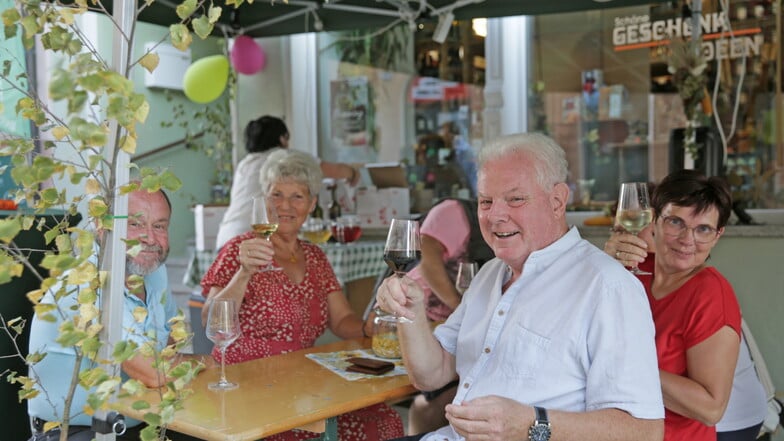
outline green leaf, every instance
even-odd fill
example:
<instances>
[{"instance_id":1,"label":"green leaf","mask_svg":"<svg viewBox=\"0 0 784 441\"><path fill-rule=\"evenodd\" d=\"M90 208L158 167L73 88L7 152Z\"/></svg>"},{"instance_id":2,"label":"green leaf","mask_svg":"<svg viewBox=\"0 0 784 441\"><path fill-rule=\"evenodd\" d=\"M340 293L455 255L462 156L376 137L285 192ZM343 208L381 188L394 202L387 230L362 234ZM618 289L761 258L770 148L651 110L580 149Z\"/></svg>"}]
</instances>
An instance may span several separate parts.
<instances>
[{"instance_id":1,"label":"green leaf","mask_svg":"<svg viewBox=\"0 0 784 441\"><path fill-rule=\"evenodd\" d=\"M9 217L11 218L0 219L0 241L6 243L10 243L17 234L22 230L19 218L15 217Z\"/></svg>"},{"instance_id":2,"label":"green leaf","mask_svg":"<svg viewBox=\"0 0 784 441\"><path fill-rule=\"evenodd\" d=\"M139 400L137 401L136 401L132 404L132 408L135 410L141 410L148 409L151 407L149 403L147 401Z\"/></svg>"},{"instance_id":3,"label":"green leaf","mask_svg":"<svg viewBox=\"0 0 784 441\"><path fill-rule=\"evenodd\" d=\"M176 8L176 12L178 17L182 20L189 18L195 11L198 5L197 0L185 0L179 4Z\"/></svg>"},{"instance_id":4,"label":"green leaf","mask_svg":"<svg viewBox=\"0 0 784 441\"><path fill-rule=\"evenodd\" d=\"M160 416L154 413L149 412L144 414L143 419L146 423L152 426L160 426L161 424L161 420Z\"/></svg>"},{"instance_id":5,"label":"green leaf","mask_svg":"<svg viewBox=\"0 0 784 441\"><path fill-rule=\"evenodd\" d=\"M211 4L208 11L209 23L213 24L217 23L220 18L222 14L222 8L213 4Z\"/></svg>"},{"instance_id":6,"label":"green leaf","mask_svg":"<svg viewBox=\"0 0 784 441\"><path fill-rule=\"evenodd\" d=\"M91 388L96 385L109 379L110 377L103 368L97 367L90 369L86 369L80 372L79 375L80 384L87 388Z\"/></svg>"},{"instance_id":7,"label":"green leaf","mask_svg":"<svg viewBox=\"0 0 784 441\"><path fill-rule=\"evenodd\" d=\"M73 94L76 85L73 77L70 72L62 69L55 69L52 73L49 85L49 92L50 98L56 101L65 99L69 97Z\"/></svg>"},{"instance_id":8,"label":"green leaf","mask_svg":"<svg viewBox=\"0 0 784 441\"><path fill-rule=\"evenodd\" d=\"M214 25L209 21L208 17L204 15L195 19L191 23L194 31L202 40L207 38L212 33Z\"/></svg>"},{"instance_id":9,"label":"green leaf","mask_svg":"<svg viewBox=\"0 0 784 441\"><path fill-rule=\"evenodd\" d=\"M174 46L181 51L185 51L190 45L192 41L192 37L190 34L190 32L186 26L182 24L175 24L170 26L170 36L173 47Z\"/></svg>"},{"instance_id":10,"label":"green leaf","mask_svg":"<svg viewBox=\"0 0 784 441\"><path fill-rule=\"evenodd\" d=\"M7 27L15 27L16 23L22 18L18 11L14 8L10 8L3 11L0 17L2 17L3 25Z\"/></svg>"},{"instance_id":11,"label":"green leaf","mask_svg":"<svg viewBox=\"0 0 784 441\"><path fill-rule=\"evenodd\" d=\"M62 330L56 340L61 346L66 347L74 346L80 343L87 335L85 332L77 330L63 331ZM42 303L37 306L43 305Z\"/></svg>"},{"instance_id":12,"label":"green leaf","mask_svg":"<svg viewBox=\"0 0 784 441\"><path fill-rule=\"evenodd\" d=\"M29 353L25 359L27 364L31 365L39 362L44 359L47 355L47 353L33 352L35 353Z\"/></svg>"},{"instance_id":13,"label":"green leaf","mask_svg":"<svg viewBox=\"0 0 784 441\"><path fill-rule=\"evenodd\" d=\"M83 353L91 359L95 357L102 344L99 338L94 336L95 337L90 337L83 340L81 346Z\"/></svg>"},{"instance_id":14,"label":"green leaf","mask_svg":"<svg viewBox=\"0 0 784 441\"><path fill-rule=\"evenodd\" d=\"M41 262L41 266L49 270L55 275L60 274L70 269L75 267L78 261L75 257L67 254L61 254L57 255L53 254L47 254Z\"/></svg>"},{"instance_id":15,"label":"green leaf","mask_svg":"<svg viewBox=\"0 0 784 441\"><path fill-rule=\"evenodd\" d=\"M135 353L138 346L135 342L129 341L119 341L115 346L112 355L113 358L116 362L121 363L128 360L137 354Z\"/></svg>"},{"instance_id":16,"label":"green leaf","mask_svg":"<svg viewBox=\"0 0 784 441\"><path fill-rule=\"evenodd\" d=\"M130 379L123 384L122 389L125 393L130 395L135 396L145 391L146 387L138 380Z\"/></svg>"},{"instance_id":17,"label":"green leaf","mask_svg":"<svg viewBox=\"0 0 784 441\"><path fill-rule=\"evenodd\" d=\"M25 32L25 35L32 37L38 32L39 26L35 16L28 15L21 19L21 24Z\"/></svg>"},{"instance_id":18,"label":"green leaf","mask_svg":"<svg viewBox=\"0 0 784 441\"><path fill-rule=\"evenodd\" d=\"M73 113L78 113L83 110L87 102L88 95L85 91L76 90L69 96L68 103L68 112Z\"/></svg>"},{"instance_id":19,"label":"green leaf","mask_svg":"<svg viewBox=\"0 0 784 441\"><path fill-rule=\"evenodd\" d=\"M159 441L157 426L149 425L143 429L140 433L140 437L141 441Z\"/></svg>"}]
</instances>

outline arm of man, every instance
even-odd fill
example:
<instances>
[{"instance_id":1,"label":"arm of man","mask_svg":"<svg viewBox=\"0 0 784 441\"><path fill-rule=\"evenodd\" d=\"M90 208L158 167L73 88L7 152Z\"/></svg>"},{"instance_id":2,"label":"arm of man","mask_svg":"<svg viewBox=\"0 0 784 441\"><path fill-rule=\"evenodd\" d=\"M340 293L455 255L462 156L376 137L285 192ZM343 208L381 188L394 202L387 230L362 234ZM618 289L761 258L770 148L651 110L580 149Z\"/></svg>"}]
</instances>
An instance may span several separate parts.
<instances>
[{"instance_id":1,"label":"arm of man","mask_svg":"<svg viewBox=\"0 0 784 441\"><path fill-rule=\"evenodd\" d=\"M414 386L421 390L434 390L443 386L456 377L455 359L453 355L446 351L435 338L425 312L424 301L424 294L419 286L409 278L405 277L390 276L379 287L377 298L378 304L383 310L411 319L413 323L398 323L398 332L402 353L409 377Z\"/></svg>"},{"instance_id":2,"label":"arm of man","mask_svg":"<svg viewBox=\"0 0 784 441\"><path fill-rule=\"evenodd\" d=\"M421 249L422 255L420 263L422 275L434 294L445 304L454 310L460 302L460 296L448 274L442 258L446 251L445 247L436 239L428 235L423 234L421 237Z\"/></svg>"},{"instance_id":3,"label":"arm of man","mask_svg":"<svg viewBox=\"0 0 784 441\"><path fill-rule=\"evenodd\" d=\"M725 326L708 338L687 350L687 376L678 375L660 370L661 382L665 407L684 416L695 419L709 426L713 426L722 418L728 402L732 386L740 342L739 334L729 326Z\"/></svg>"},{"instance_id":4,"label":"arm of man","mask_svg":"<svg viewBox=\"0 0 784 441\"><path fill-rule=\"evenodd\" d=\"M533 407L515 401L511 399L497 396L488 396L478 398L459 404L450 404L446 406L446 417L457 432L468 440L528 440L528 430L534 422L535 416ZM551 430L551 441L593 440L598 441L619 441L632 439L638 441L661 441L664 433L664 425L661 419L652 420L638 419L619 409L604 409L586 412L569 412L547 409Z\"/></svg>"}]
</instances>

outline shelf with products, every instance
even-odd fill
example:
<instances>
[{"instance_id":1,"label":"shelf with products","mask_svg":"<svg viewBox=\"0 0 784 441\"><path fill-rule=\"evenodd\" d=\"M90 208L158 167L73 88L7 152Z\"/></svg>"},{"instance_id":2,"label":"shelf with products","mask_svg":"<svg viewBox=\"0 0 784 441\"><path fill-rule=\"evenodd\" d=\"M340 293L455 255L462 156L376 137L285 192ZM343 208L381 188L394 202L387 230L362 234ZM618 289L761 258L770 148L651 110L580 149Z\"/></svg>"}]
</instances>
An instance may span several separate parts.
<instances>
[{"instance_id":1,"label":"shelf with products","mask_svg":"<svg viewBox=\"0 0 784 441\"><path fill-rule=\"evenodd\" d=\"M474 84L484 84L484 37L476 35L472 29L470 21L455 21L452 26L444 42L438 43L432 39L435 23L424 23L416 34L415 51L417 71L420 76L439 78L443 80Z\"/></svg>"}]
</instances>

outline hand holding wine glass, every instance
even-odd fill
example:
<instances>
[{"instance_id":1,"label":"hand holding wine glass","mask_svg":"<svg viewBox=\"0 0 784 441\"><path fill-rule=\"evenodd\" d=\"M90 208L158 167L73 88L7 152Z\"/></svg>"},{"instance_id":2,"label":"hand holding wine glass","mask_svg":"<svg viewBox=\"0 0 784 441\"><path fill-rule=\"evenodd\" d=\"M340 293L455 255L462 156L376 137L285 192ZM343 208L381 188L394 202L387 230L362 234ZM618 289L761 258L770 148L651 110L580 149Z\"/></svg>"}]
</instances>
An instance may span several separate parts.
<instances>
[{"instance_id":1,"label":"hand holding wine glass","mask_svg":"<svg viewBox=\"0 0 784 441\"><path fill-rule=\"evenodd\" d=\"M419 222L414 220L394 219L391 222L384 250L384 259L387 264L395 273L399 277L403 277L406 271L421 259L421 252L419 228ZM397 317L398 322L410 322L412 321L404 317Z\"/></svg>"},{"instance_id":2,"label":"hand holding wine glass","mask_svg":"<svg viewBox=\"0 0 784 441\"><path fill-rule=\"evenodd\" d=\"M274 205L270 204L265 196L254 197L252 201L252 214L251 225L254 232L258 237L263 238L270 242L270 236L276 232L278 227L278 217ZM261 271L280 270L270 263Z\"/></svg>"},{"instance_id":3,"label":"hand holding wine glass","mask_svg":"<svg viewBox=\"0 0 784 441\"><path fill-rule=\"evenodd\" d=\"M206 336L210 340L218 347L221 353L221 376L219 382L207 384L210 390L231 390L237 388L239 384L230 382L226 379L225 370L225 354L227 347L237 339L240 335L240 324L238 314L237 302L233 300L218 299L212 302L209 309L206 330Z\"/></svg>"},{"instance_id":4,"label":"hand holding wine glass","mask_svg":"<svg viewBox=\"0 0 784 441\"><path fill-rule=\"evenodd\" d=\"M636 235L652 222L653 214L647 188L647 183L641 182L621 183L615 222L616 226L620 226L626 231L632 234ZM632 267L630 272L640 275L649 275L650 273L640 270L636 267Z\"/></svg>"},{"instance_id":5,"label":"hand holding wine glass","mask_svg":"<svg viewBox=\"0 0 784 441\"><path fill-rule=\"evenodd\" d=\"M455 282L455 286L461 297L469 286L478 269L477 263L472 261L460 261L458 264L458 268Z\"/></svg>"}]
</instances>

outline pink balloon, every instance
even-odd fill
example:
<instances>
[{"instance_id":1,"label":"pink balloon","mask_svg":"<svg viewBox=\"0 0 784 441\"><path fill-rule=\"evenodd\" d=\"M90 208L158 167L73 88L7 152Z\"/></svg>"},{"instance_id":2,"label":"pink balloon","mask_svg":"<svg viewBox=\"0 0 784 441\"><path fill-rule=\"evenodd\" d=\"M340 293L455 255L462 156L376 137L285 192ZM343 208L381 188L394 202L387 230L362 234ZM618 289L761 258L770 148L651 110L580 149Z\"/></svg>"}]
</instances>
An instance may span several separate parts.
<instances>
[{"instance_id":1,"label":"pink balloon","mask_svg":"<svg viewBox=\"0 0 784 441\"><path fill-rule=\"evenodd\" d=\"M242 35L235 39L230 55L231 61L234 68L237 72L247 75L251 75L263 69L266 63L266 56L262 48L249 36Z\"/></svg>"}]
</instances>

